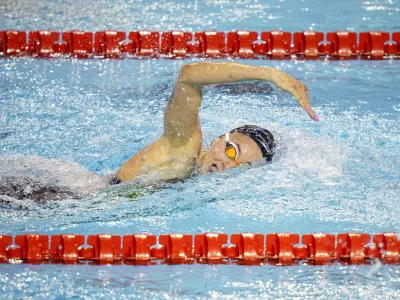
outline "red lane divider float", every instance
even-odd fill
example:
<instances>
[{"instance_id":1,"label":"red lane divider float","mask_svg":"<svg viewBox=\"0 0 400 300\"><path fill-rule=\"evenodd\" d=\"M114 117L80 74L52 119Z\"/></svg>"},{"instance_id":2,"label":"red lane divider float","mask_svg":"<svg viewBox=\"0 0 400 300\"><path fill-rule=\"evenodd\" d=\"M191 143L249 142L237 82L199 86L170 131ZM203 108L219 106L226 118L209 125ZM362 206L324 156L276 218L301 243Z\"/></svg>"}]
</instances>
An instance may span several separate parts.
<instances>
[{"instance_id":1,"label":"red lane divider float","mask_svg":"<svg viewBox=\"0 0 400 300\"><path fill-rule=\"evenodd\" d=\"M319 265L330 264L335 261L345 264L371 264L378 259L384 263L391 264L400 264L400 235L394 232L387 232L373 235L372 240L370 234L360 233L327 234L323 233L304 234L301 238L298 234L288 233L263 234L249 233L232 234L229 239L228 235L223 233L207 233L194 235L176 233L157 236L150 234L132 234L123 236L106 234L90 235L86 238L79 234L64 234L51 236L40 234L29 234L12 236L8 235L0 235L0 263L51 263L74 264L88 262L92 264L138 264L142 265L161 264L187 264L196 263L263 265L261 264L292 265L302 263Z\"/></svg>"},{"instance_id":2,"label":"red lane divider float","mask_svg":"<svg viewBox=\"0 0 400 300\"><path fill-rule=\"evenodd\" d=\"M377 60L400 57L400 32L393 33L377 31L360 32L336 31L327 33L311 31L304 31L291 33L279 30L275 30L258 33L254 31L240 30L226 33L214 31L195 32L173 31L160 33L146 30L127 32L109 30L95 33L76 30L62 33L54 31L43 30L26 33L21 31L6 30L0 32L0 56L11 57L27 55L38 57L69 56L79 58L92 58L90 57L117 59L128 57L137 58L186 58L192 56L208 58L219 58L228 57L246 59L262 58L267 59L289 59L295 57L301 59L372 59Z\"/></svg>"}]
</instances>

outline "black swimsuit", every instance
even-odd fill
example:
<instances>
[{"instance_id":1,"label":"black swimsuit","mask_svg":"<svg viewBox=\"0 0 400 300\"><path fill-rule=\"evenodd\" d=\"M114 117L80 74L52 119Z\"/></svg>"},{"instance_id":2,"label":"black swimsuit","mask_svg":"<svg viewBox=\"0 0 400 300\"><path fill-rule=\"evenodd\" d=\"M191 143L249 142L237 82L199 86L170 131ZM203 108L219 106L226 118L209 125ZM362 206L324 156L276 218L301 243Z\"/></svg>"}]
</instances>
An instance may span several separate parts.
<instances>
[{"instance_id":1,"label":"black swimsuit","mask_svg":"<svg viewBox=\"0 0 400 300\"><path fill-rule=\"evenodd\" d=\"M120 180L115 177L117 176L112 176L109 180L110 185L116 185L122 183L122 181L120 181Z\"/></svg>"}]
</instances>

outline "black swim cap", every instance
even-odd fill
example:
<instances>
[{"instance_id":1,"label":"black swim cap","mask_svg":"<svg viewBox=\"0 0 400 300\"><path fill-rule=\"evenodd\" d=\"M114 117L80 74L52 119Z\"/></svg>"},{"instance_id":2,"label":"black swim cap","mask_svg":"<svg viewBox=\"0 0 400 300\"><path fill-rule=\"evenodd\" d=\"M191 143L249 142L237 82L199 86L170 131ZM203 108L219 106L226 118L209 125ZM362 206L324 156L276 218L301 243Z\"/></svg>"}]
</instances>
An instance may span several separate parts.
<instances>
[{"instance_id":1,"label":"black swim cap","mask_svg":"<svg viewBox=\"0 0 400 300\"><path fill-rule=\"evenodd\" d=\"M274 152L275 144L273 135L267 130L261 127L254 125L246 125L233 129L230 133L238 132L246 135L256 142L262 153L262 156L265 158L266 162L271 162Z\"/></svg>"}]
</instances>

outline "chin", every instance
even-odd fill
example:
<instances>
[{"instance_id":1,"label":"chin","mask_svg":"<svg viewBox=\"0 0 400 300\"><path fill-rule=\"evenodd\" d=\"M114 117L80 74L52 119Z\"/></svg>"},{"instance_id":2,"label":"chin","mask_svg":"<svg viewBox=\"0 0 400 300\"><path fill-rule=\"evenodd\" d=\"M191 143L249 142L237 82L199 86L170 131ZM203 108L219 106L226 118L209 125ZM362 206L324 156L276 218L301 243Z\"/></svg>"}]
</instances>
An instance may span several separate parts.
<instances>
[{"instance_id":1,"label":"chin","mask_svg":"<svg viewBox=\"0 0 400 300\"><path fill-rule=\"evenodd\" d=\"M213 173L213 169L212 171L211 167L202 167L201 170L201 174L206 174Z\"/></svg>"}]
</instances>

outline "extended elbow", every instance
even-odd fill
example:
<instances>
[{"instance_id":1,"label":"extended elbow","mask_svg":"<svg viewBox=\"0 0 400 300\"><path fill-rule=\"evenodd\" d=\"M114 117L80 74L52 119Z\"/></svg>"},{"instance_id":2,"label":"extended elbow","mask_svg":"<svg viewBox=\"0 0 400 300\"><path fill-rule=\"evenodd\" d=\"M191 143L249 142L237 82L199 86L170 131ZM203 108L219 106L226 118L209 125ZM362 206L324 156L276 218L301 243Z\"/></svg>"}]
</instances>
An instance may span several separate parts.
<instances>
[{"instance_id":1,"label":"extended elbow","mask_svg":"<svg viewBox=\"0 0 400 300\"><path fill-rule=\"evenodd\" d=\"M196 64L186 64L184 65L183 65L180 71L179 80L187 83L192 82L193 76L195 73Z\"/></svg>"}]
</instances>

